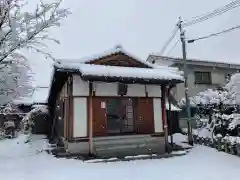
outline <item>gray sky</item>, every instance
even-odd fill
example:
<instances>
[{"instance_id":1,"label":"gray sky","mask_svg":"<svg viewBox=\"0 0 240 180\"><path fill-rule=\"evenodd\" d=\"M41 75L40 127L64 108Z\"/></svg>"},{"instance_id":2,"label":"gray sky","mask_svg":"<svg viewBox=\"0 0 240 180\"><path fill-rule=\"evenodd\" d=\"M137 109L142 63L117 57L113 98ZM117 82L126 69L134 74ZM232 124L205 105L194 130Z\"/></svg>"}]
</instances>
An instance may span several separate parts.
<instances>
[{"instance_id":1,"label":"gray sky","mask_svg":"<svg viewBox=\"0 0 240 180\"><path fill-rule=\"evenodd\" d=\"M70 8L72 14L63 22L61 27L52 29L50 33L61 42L61 45L53 44L49 44L49 48L57 58L79 58L93 55L112 48L117 44L121 44L125 50L145 60L150 52L159 52L170 35L180 15L185 20L191 20L191 17L199 15L213 10L230 2L230 0L203 0L199 1L193 0L100 0L65 0L61 6ZM240 48L240 29L233 32L206 40L198 41L196 43L187 45L187 54L188 58L197 58L206 59L229 62L233 61L235 62L239 61L240 53L239 46ZM240 7L200 24L186 28L187 38L192 38L223 30L236 25L240 25L240 9ZM31 58L34 65L33 69L36 73L37 84L42 85L48 85L50 74L50 62L43 60L41 56L31 55ZM179 43L174 50L168 55L173 56L181 56L181 47ZM169 47L170 50L179 37L179 33Z\"/></svg>"}]
</instances>

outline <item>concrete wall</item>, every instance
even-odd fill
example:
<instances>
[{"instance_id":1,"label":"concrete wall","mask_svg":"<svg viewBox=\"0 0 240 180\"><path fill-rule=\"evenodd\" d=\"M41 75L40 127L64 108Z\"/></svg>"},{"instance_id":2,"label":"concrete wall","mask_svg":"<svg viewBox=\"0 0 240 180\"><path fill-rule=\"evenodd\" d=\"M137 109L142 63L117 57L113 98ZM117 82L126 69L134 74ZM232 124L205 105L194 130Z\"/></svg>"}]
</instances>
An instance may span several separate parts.
<instances>
[{"instance_id":1,"label":"concrete wall","mask_svg":"<svg viewBox=\"0 0 240 180\"><path fill-rule=\"evenodd\" d=\"M235 72L237 72L237 70L232 69L213 67L188 65L188 71L189 75L188 75L189 95L190 97L193 96L197 95L200 92L202 92L208 89L210 89L225 85L226 81L226 76ZM194 73L195 71L206 72L211 72L212 82L212 84L195 84L195 80ZM185 95L184 83L177 85L176 92L176 96L177 100L178 100L182 99ZM178 64L174 65L174 66L180 68L178 69L183 70L183 66Z\"/></svg>"}]
</instances>

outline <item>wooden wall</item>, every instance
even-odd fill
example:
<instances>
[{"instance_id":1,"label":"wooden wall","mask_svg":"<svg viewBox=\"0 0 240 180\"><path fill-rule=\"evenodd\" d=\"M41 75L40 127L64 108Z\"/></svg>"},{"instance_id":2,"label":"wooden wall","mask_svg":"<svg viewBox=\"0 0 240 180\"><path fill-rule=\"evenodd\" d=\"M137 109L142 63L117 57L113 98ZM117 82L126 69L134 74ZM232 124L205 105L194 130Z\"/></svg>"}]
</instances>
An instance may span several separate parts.
<instances>
[{"instance_id":1,"label":"wooden wall","mask_svg":"<svg viewBox=\"0 0 240 180\"><path fill-rule=\"evenodd\" d=\"M154 132L154 123L153 102L153 98L149 97L148 98L144 97L142 98L135 98L136 102L135 106L135 110L134 115L135 113L134 132L132 133L141 134L153 134ZM107 131L107 118L106 113L107 113L105 108L101 108L101 103L107 101L108 97L94 97L93 100L93 128L94 136L105 136L108 134Z\"/></svg>"},{"instance_id":2,"label":"wooden wall","mask_svg":"<svg viewBox=\"0 0 240 180\"><path fill-rule=\"evenodd\" d=\"M128 85L128 91L127 95L122 97L117 94L117 83L111 83L95 82L93 85L94 94L93 101L93 126L94 136L107 136L107 128L106 109L101 108L101 102L106 102L108 98L131 98L135 99L135 125L135 133L140 134L149 134L163 132L161 104L160 105L161 95L161 86L149 85L132 84ZM89 86L88 82L84 82L78 75L74 75L73 78L72 103L72 114L70 119L65 117L65 121L70 121L69 128L63 128L65 129L69 129L71 138L86 138L89 134L89 119L88 121L89 113L89 104L88 100L89 94ZM156 104L156 99L159 99L159 104ZM68 114L71 112L69 110Z\"/></svg>"}]
</instances>

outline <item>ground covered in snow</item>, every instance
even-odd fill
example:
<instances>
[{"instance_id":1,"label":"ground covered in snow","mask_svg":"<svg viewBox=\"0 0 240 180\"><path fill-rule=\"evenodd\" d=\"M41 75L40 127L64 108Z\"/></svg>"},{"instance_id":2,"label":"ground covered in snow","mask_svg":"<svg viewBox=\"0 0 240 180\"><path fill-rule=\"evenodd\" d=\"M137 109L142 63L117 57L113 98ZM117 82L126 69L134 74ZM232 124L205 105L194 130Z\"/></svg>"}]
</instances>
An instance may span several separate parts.
<instances>
[{"instance_id":1,"label":"ground covered in snow","mask_svg":"<svg viewBox=\"0 0 240 180\"><path fill-rule=\"evenodd\" d=\"M196 146L185 156L154 160L141 160L125 162L97 163L85 163L79 160L67 159L57 159L41 150L47 147L47 143L43 140L41 136L34 136L31 143L24 143L26 137L22 135L18 139L0 141L0 179L7 180L69 180L67 179L76 180L93 180L97 179L112 180L158 180L162 179L167 180L235 180L239 180L240 162L240 158L205 147L201 146Z\"/></svg>"}]
</instances>

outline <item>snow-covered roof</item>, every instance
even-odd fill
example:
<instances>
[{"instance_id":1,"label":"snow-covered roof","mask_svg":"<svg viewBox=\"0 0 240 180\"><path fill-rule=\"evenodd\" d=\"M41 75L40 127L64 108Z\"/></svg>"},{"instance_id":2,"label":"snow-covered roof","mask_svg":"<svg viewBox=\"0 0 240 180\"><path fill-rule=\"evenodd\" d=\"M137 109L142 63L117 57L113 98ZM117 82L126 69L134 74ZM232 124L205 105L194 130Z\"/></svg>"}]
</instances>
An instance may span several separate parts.
<instances>
[{"instance_id":1,"label":"snow-covered roof","mask_svg":"<svg viewBox=\"0 0 240 180\"><path fill-rule=\"evenodd\" d=\"M176 106L172 104L171 105L171 111L181 111L183 109L181 109ZM169 110L169 103L167 101L166 105L166 109Z\"/></svg>"},{"instance_id":2,"label":"snow-covered roof","mask_svg":"<svg viewBox=\"0 0 240 180\"><path fill-rule=\"evenodd\" d=\"M83 76L89 76L106 77L110 77L133 78L144 79L165 80L174 80L183 81L183 78L179 73L175 72L171 69L166 68L166 67L162 69L142 68L127 67L113 66L98 65L79 63L72 63L62 62L60 63L56 63L55 66L61 69L61 68L68 69L73 69L78 70L81 74Z\"/></svg>"},{"instance_id":3,"label":"snow-covered roof","mask_svg":"<svg viewBox=\"0 0 240 180\"><path fill-rule=\"evenodd\" d=\"M215 66L229 68L236 68L235 66L239 67L240 65L240 63L238 61L222 60L208 60L193 58L189 58L188 57L187 62L192 64L193 63L199 63L203 64L203 62L205 66ZM179 57L162 56L157 54L151 54L147 59L148 62L152 62L154 59L156 62L160 60L160 64L170 65L175 62L182 63L183 63L183 59Z\"/></svg>"},{"instance_id":4,"label":"snow-covered roof","mask_svg":"<svg viewBox=\"0 0 240 180\"><path fill-rule=\"evenodd\" d=\"M177 69L179 68L167 67L163 66L155 65L144 60L142 60L125 51L121 46L118 46L114 48L104 52L104 53L93 56L86 58L72 60L68 59L58 59L55 63L55 67L59 69L62 69L75 70L80 72L82 76L95 76L99 77L124 78L148 79L155 80L178 80L176 81L181 82L183 81L182 72ZM131 57L137 61L142 63L148 66L150 68L142 68L126 67L112 66L98 65L88 64L88 61L89 62L103 58L112 55L116 54L117 53L122 53L130 57Z\"/></svg>"},{"instance_id":5,"label":"snow-covered roof","mask_svg":"<svg viewBox=\"0 0 240 180\"><path fill-rule=\"evenodd\" d=\"M23 104L27 105L38 104L43 104L47 103L49 92L49 87L36 87L31 95L29 95L25 97L21 97L13 101L14 104Z\"/></svg>"},{"instance_id":6,"label":"snow-covered roof","mask_svg":"<svg viewBox=\"0 0 240 180\"><path fill-rule=\"evenodd\" d=\"M117 46L113 48L105 51L102 53L93 55L93 56L86 57L78 59L57 59L57 61L62 61L75 62L75 63L77 62L86 63L99 59L109 56L119 53L121 53L133 58L134 59L139 62L144 64L150 67L156 67L155 65L139 58L132 54L131 54L123 49L121 46Z\"/></svg>"}]
</instances>

